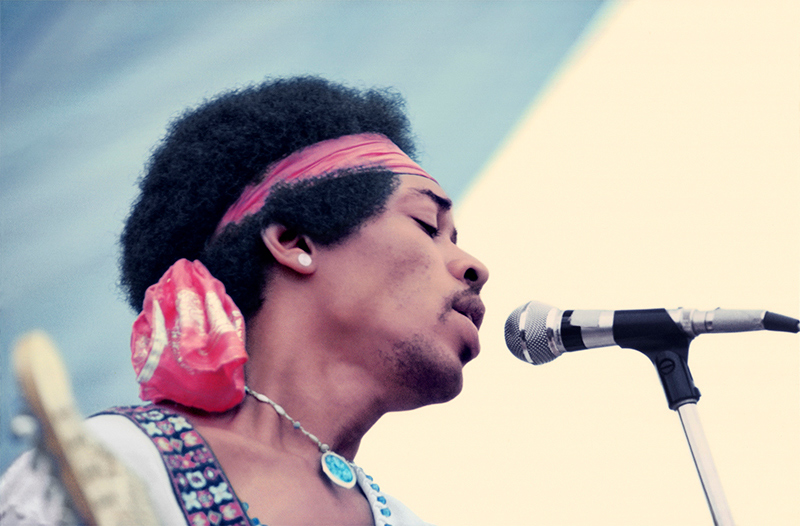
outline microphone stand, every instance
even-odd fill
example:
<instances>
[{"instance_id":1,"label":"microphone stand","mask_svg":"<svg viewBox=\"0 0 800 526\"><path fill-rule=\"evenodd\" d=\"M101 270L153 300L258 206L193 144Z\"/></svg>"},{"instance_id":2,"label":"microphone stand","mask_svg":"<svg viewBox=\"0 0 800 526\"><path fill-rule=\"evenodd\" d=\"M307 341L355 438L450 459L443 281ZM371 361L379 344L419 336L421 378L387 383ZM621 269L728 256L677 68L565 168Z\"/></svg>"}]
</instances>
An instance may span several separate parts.
<instances>
[{"instance_id":1,"label":"microphone stand","mask_svg":"<svg viewBox=\"0 0 800 526\"><path fill-rule=\"evenodd\" d=\"M670 409L678 412L714 523L718 526L733 526L734 522L699 419L696 405L701 393L695 386L687 363L690 338L678 329L671 317L664 311L653 310L645 315L652 316L651 322L661 325L663 330L652 331L653 324L630 324L619 332L615 329L614 338L620 346L638 350L647 356L655 366L662 384ZM618 311L623 318L628 314L624 311Z\"/></svg>"},{"instance_id":2,"label":"microphone stand","mask_svg":"<svg viewBox=\"0 0 800 526\"><path fill-rule=\"evenodd\" d=\"M717 472L698 416L696 403L688 402L678 407L677 409L701 482L711 514L715 524L721 526L733 525L734 522Z\"/></svg>"},{"instance_id":3,"label":"microphone stand","mask_svg":"<svg viewBox=\"0 0 800 526\"><path fill-rule=\"evenodd\" d=\"M661 349L649 348L648 350L636 349L648 356L657 369L670 409L678 412L715 526L733 526L734 522L701 424L697 410L697 402L701 394L694 385L687 361L688 357L689 339L684 336L685 342L672 342Z\"/></svg>"}]
</instances>

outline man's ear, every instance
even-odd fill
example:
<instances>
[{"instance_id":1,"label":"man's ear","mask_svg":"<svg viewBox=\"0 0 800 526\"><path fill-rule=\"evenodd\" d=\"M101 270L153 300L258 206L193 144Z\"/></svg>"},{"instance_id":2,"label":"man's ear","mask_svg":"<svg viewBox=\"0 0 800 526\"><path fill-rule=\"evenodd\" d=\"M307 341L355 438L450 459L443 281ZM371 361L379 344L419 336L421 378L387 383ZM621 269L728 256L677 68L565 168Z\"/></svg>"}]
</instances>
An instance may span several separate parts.
<instances>
[{"instance_id":1,"label":"man's ear","mask_svg":"<svg viewBox=\"0 0 800 526\"><path fill-rule=\"evenodd\" d=\"M262 240L277 262L301 274L312 274L316 268L315 256L316 252L314 244L307 236L298 234L295 230L290 229L280 224L273 223L266 227L261 233Z\"/></svg>"}]
</instances>

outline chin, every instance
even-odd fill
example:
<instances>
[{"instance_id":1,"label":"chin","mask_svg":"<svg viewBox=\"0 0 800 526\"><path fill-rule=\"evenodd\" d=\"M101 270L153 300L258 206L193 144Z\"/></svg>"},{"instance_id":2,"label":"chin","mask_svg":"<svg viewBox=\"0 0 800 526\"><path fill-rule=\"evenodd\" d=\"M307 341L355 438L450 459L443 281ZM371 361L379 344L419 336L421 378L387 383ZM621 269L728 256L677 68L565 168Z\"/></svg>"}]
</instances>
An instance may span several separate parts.
<instances>
[{"instance_id":1,"label":"chin","mask_svg":"<svg viewBox=\"0 0 800 526\"><path fill-rule=\"evenodd\" d=\"M440 378L430 378L431 381L417 382L413 384L407 383L403 386L403 390L398 399L398 403L395 410L400 411L410 410L429 405L439 404L447 402L455 398L462 391L462 381L453 381L452 379L446 382L442 382Z\"/></svg>"},{"instance_id":2,"label":"chin","mask_svg":"<svg viewBox=\"0 0 800 526\"><path fill-rule=\"evenodd\" d=\"M411 409L427 405L442 403L452 400L461 392L463 385L462 363L458 358L446 359L449 355L443 352L435 352L435 347L431 345L425 345L425 339L415 338L395 345L396 368L399 384L403 387L404 394L402 404L404 409Z\"/></svg>"}]
</instances>

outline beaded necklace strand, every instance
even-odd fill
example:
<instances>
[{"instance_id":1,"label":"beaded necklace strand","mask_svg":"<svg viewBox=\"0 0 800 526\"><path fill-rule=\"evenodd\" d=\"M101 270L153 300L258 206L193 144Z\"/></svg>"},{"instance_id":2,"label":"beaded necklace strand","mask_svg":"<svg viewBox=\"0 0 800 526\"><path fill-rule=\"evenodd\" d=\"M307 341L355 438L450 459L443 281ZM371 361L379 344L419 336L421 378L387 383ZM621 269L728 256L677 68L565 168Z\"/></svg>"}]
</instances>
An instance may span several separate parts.
<instances>
[{"instance_id":1,"label":"beaded necklace strand","mask_svg":"<svg viewBox=\"0 0 800 526\"><path fill-rule=\"evenodd\" d=\"M354 487L356 483L356 476L352 465L342 456L330 450L328 445L323 443L314 435L305 430L298 420L294 419L279 405L264 395L256 392L245 385L245 392L260 402L270 404L277 414L289 420L294 428L299 430L313 442L316 444L319 450L322 455L320 460L322 470L333 483L344 488L350 489Z\"/></svg>"}]
</instances>

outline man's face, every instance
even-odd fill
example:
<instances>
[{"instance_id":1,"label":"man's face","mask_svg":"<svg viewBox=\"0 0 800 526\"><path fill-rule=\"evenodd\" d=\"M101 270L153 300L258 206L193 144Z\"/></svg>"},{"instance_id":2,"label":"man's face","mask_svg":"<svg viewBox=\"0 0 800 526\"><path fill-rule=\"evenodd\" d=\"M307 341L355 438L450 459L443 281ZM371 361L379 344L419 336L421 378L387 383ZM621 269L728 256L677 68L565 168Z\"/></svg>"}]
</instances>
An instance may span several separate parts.
<instances>
[{"instance_id":1,"label":"man's face","mask_svg":"<svg viewBox=\"0 0 800 526\"><path fill-rule=\"evenodd\" d=\"M384 212L369 221L343 243L320 251L321 263L317 274L326 288L326 297L330 299L323 307L331 324L328 337L340 346L343 357L369 367L378 386L395 394L392 409L405 409L449 400L461 391L463 366L479 353L478 329L483 317L484 307L477 294L488 278L488 271L481 263L456 245L456 232L448 199L439 185L424 177L404 175L398 188L387 201Z\"/></svg>"}]
</instances>

